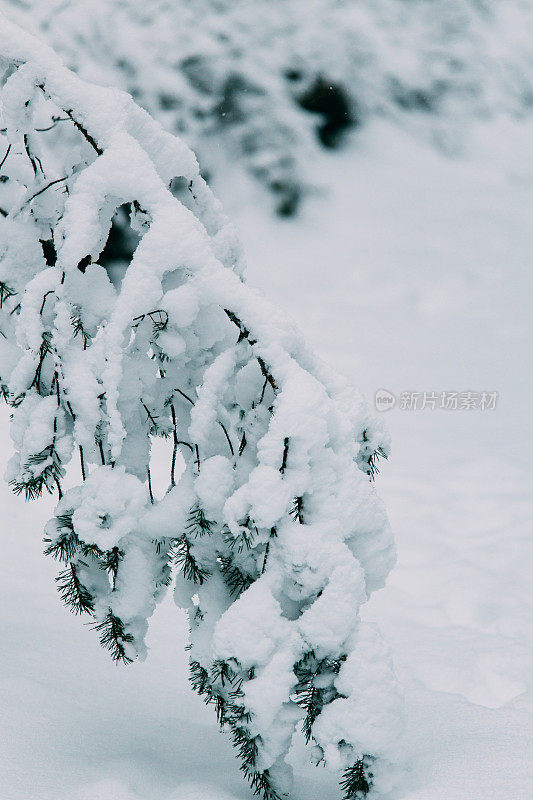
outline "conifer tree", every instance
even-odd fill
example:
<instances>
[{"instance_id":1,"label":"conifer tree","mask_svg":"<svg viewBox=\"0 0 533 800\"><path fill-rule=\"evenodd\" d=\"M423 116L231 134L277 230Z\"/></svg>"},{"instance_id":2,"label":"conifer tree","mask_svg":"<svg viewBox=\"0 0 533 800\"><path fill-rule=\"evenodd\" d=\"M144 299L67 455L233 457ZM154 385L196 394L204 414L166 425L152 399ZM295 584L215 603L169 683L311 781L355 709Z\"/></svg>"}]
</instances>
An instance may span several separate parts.
<instances>
[{"instance_id":1,"label":"conifer tree","mask_svg":"<svg viewBox=\"0 0 533 800\"><path fill-rule=\"evenodd\" d=\"M203 180L192 151L158 125L123 92L90 85L66 69L53 51L0 16L1 131L0 145L0 384L11 409L14 450L6 476L15 492L30 500L55 491L59 501L45 531L46 553L58 561L58 591L72 612L90 618L102 645L116 662L127 664L145 657L148 620L176 573L175 599L189 613L191 681L195 690L215 708L218 722L229 731L250 787L267 800L288 796L291 775L286 759L295 729L302 728L313 760L337 772L345 800L387 792L401 719L401 703L387 650L377 630L359 619L359 610L371 591L382 586L395 557L386 515L372 483L378 457L388 455L388 438L359 395L313 356L286 317L246 284L240 248L233 230ZM126 213L138 243L127 263L104 261L114 213ZM151 482L151 448L156 436L168 443L168 490L159 497ZM76 484L64 491L66 468L75 455L68 478Z\"/></svg>"}]
</instances>

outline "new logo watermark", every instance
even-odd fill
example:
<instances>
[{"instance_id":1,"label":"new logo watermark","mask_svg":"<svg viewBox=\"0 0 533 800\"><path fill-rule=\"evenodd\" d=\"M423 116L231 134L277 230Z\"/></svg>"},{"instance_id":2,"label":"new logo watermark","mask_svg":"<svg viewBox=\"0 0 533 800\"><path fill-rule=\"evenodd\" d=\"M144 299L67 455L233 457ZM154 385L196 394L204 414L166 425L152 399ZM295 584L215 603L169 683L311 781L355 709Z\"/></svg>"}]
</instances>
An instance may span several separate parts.
<instances>
[{"instance_id":1,"label":"new logo watermark","mask_svg":"<svg viewBox=\"0 0 533 800\"><path fill-rule=\"evenodd\" d=\"M396 396L391 392L385 389L378 389L375 394L375 405L378 411L382 411L382 412L390 410L395 406L396 402Z\"/></svg>"},{"instance_id":2,"label":"new logo watermark","mask_svg":"<svg viewBox=\"0 0 533 800\"><path fill-rule=\"evenodd\" d=\"M375 394L375 406L378 411L383 412L389 411L397 405L400 410L440 410L449 411L453 410L468 411L478 410L483 411L496 409L500 393L496 391L474 391L470 390L460 391L401 391L397 397L393 392L383 388L377 390Z\"/></svg>"}]
</instances>

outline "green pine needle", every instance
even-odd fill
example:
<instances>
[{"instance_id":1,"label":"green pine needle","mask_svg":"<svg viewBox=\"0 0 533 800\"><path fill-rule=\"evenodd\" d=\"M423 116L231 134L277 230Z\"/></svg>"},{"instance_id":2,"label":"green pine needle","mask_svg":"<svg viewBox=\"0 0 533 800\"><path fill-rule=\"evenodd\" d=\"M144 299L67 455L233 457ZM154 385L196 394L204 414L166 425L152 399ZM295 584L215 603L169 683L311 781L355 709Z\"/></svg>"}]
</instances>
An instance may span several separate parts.
<instances>
[{"instance_id":1,"label":"green pine needle","mask_svg":"<svg viewBox=\"0 0 533 800\"><path fill-rule=\"evenodd\" d=\"M234 563L232 558L221 556L219 560L223 577L232 597L238 597L254 582L254 578L249 575L243 573Z\"/></svg>"},{"instance_id":2,"label":"green pine needle","mask_svg":"<svg viewBox=\"0 0 533 800\"><path fill-rule=\"evenodd\" d=\"M36 499L40 497L44 489L51 493L63 475L63 471L61 467L61 461L53 444L47 447L41 452L30 455L24 468L24 472L29 473L30 477L24 480L13 479L9 485L12 486L14 493L18 495L24 493L26 501ZM46 466L37 474L33 473L32 467L40 465L46 463Z\"/></svg>"},{"instance_id":3,"label":"green pine needle","mask_svg":"<svg viewBox=\"0 0 533 800\"><path fill-rule=\"evenodd\" d=\"M210 570L198 564L191 552L191 545L185 534L184 534L176 540L172 548L172 560L182 571L185 578L190 581L196 584L202 585L211 574Z\"/></svg>"},{"instance_id":4,"label":"green pine needle","mask_svg":"<svg viewBox=\"0 0 533 800\"><path fill-rule=\"evenodd\" d=\"M113 659L117 663L121 661L125 664L133 663L133 659L127 654L125 645L134 641L133 635L126 632L124 622L112 613L111 608L101 622L94 624L94 629L100 633L100 644L105 648L109 650Z\"/></svg>"},{"instance_id":5,"label":"green pine needle","mask_svg":"<svg viewBox=\"0 0 533 800\"><path fill-rule=\"evenodd\" d=\"M73 613L78 614L86 613L91 614L94 609L94 599L86 587L81 582L77 574L76 566L71 562L66 569L61 572L55 580L58 586L58 590L62 600L65 604Z\"/></svg>"},{"instance_id":6,"label":"green pine needle","mask_svg":"<svg viewBox=\"0 0 533 800\"><path fill-rule=\"evenodd\" d=\"M372 786L372 780L373 776L369 769L372 761L372 757L365 755L352 766L345 770L340 781L340 786L344 793L343 800L361 800L367 796Z\"/></svg>"},{"instance_id":7,"label":"green pine needle","mask_svg":"<svg viewBox=\"0 0 533 800\"><path fill-rule=\"evenodd\" d=\"M201 537L211 533L213 522L208 520L201 506L197 505L191 509L186 527L187 535L197 537Z\"/></svg>"}]
</instances>

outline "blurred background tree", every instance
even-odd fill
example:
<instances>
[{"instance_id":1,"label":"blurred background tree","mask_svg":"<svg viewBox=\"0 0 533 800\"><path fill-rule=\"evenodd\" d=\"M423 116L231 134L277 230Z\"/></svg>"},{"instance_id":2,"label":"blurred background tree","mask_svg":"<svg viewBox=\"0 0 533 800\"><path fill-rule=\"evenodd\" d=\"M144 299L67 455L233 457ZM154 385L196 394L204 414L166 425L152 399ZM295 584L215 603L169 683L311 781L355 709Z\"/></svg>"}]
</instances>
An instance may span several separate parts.
<instances>
[{"instance_id":1,"label":"blurred background tree","mask_svg":"<svg viewBox=\"0 0 533 800\"><path fill-rule=\"evenodd\" d=\"M253 0L153 0L149 3L139 0L3 0L0 4L12 17L48 40L71 68L87 79L125 89L169 130L182 136L198 155L205 177L214 179L225 162L240 162L265 188L278 215L294 216L305 194L313 189L313 156L318 148L339 149L348 136L377 114L392 119L449 152L459 150L469 121L500 114L519 116L530 113L533 102L532 4L518 0Z\"/></svg>"}]
</instances>

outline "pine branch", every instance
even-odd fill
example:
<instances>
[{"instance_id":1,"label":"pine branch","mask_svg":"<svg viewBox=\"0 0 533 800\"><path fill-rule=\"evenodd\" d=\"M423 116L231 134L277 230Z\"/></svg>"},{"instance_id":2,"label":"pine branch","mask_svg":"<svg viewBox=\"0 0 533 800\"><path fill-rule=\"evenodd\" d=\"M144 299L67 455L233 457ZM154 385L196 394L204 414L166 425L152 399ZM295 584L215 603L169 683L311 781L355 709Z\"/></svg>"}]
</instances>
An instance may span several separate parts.
<instances>
[{"instance_id":1,"label":"pine branch","mask_svg":"<svg viewBox=\"0 0 533 800\"><path fill-rule=\"evenodd\" d=\"M47 297L51 294L53 294L56 292L53 290L48 290L50 291L45 292L43 296L41 307L39 312L41 316L42 316L45 306Z\"/></svg>"},{"instance_id":2,"label":"pine branch","mask_svg":"<svg viewBox=\"0 0 533 800\"><path fill-rule=\"evenodd\" d=\"M342 656L337 659L324 658L319 660L313 651L309 651L293 668L298 680L294 693L294 700L306 713L303 725L303 731L308 744L312 736L312 728L316 719L320 714L324 706L340 696L333 684L333 679L329 685L323 685L323 677L330 672L332 677L337 675L347 656Z\"/></svg>"},{"instance_id":3,"label":"pine branch","mask_svg":"<svg viewBox=\"0 0 533 800\"><path fill-rule=\"evenodd\" d=\"M110 574L112 581L112 588L115 589L116 579L120 562L124 556L124 552L116 546L102 554L102 568L106 570Z\"/></svg>"},{"instance_id":4,"label":"pine branch","mask_svg":"<svg viewBox=\"0 0 533 800\"><path fill-rule=\"evenodd\" d=\"M56 517L57 520L64 529L54 540L46 538L42 541L49 544L44 551L44 555L51 555L54 559L66 563L71 562L75 555L79 553L86 557L90 557L102 561L102 566L104 566L105 558L106 554L96 544L87 544L81 541L73 529L69 531L67 520L72 522L71 517L65 515Z\"/></svg>"},{"instance_id":5,"label":"pine branch","mask_svg":"<svg viewBox=\"0 0 533 800\"><path fill-rule=\"evenodd\" d=\"M190 511L186 527L187 535L192 535L196 537L201 537L211 533L213 522L209 521L200 505L195 505Z\"/></svg>"},{"instance_id":6,"label":"pine branch","mask_svg":"<svg viewBox=\"0 0 533 800\"><path fill-rule=\"evenodd\" d=\"M224 660L218 660L212 663L211 674L197 661L190 661L190 681L193 688L203 698L205 703L214 705L220 727L229 726L233 745L241 762L240 768L248 780L255 795L261 795L266 800L281 800L273 786L269 770L260 771L256 769L261 741L261 736L250 734L249 725L253 716L243 703L235 703L234 700L244 696L242 685L245 678L251 680L254 676L254 669L243 671Z\"/></svg>"},{"instance_id":7,"label":"pine branch","mask_svg":"<svg viewBox=\"0 0 533 800\"><path fill-rule=\"evenodd\" d=\"M373 451L369 453L369 449L367 445L360 457L362 461L362 465L364 470L371 480L375 480L375 476L380 471L377 465L381 457L387 460L388 456L383 447L379 446ZM365 428L362 432L362 442L363 444L368 442L367 430Z\"/></svg>"},{"instance_id":8,"label":"pine branch","mask_svg":"<svg viewBox=\"0 0 533 800\"><path fill-rule=\"evenodd\" d=\"M48 331L44 331L42 334L42 340L39 351L39 359L37 368L33 379L29 388L36 387L39 394L42 394L41 383L41 377L42 369L46 356L52 352L51 342L52 338L52 334ZM41 308L41 314L44 307L44 302L45 298L43 298L43 305Z\"/></svg>"},{"instance_id":9,"label":"pine branch","mask_svg":"<svg viewBox=\"0 0 533 800\"><path fill-rule=\"evenodd\" d=\"M102 621L94 624L93 628L100 633L100 644L105 648L109 650L113 659L117 663L121 661L125 664L133 663L133 659L127 655L127 650L126 645L134 641L133 635L125 632L125 626L121 619L114 615L110 609Z\"/></svg>"},{"instance_id":10,"label":"pine branch","mask_svg":"<svg viewBox=\"0 0 533 800\"><path fill-rule=\"evenodd\" d=\"M303 509L303 497L297 497L293 499L293 503L289 511L290 516L301 524L304 524Z\"/></svg>"},{"instance_id":11,"label":"pine branch","mask_svg":"<svg viewBox=\"0 0 533 800\"><path fill-rule=\"evenodd\" d=\"M51 493L63 475L60 460L54 445L52 444L39 453L30 455L25 466L25 471L30 472L31 477L24 480L13 479L10 483L15 494L19 495L24 492L26 501L34 500L40 497L44 489ZM38 475L32 473L31 467L48 462Z\"/></svg>"},{"instance_id":12,"label":"pine branch","mask_svg":"<svg viewBox=\"0 0 533 800\"><path fill-rule=\"evenodd\" d=\"M236 566L231 557L220 556L219 560L221 565L221 570L226 584L232 597L237 597L249 588L250 585L254 582L254 578L249 575L245 574Z\"/></svg>"},{"instance_id":13,"label":"pine branch","mask_svg":"<svg viewBox=\"0 0 533 800\"><path fill-rule=\"evenodd\" d=\"M266 800L281 800L280 796L273 788L269 771L268 769L260 773L256 771L251 774L247 774L251 787L254 791L254 795L261 795Z\"/></svg>"},{"instance_id":14,"label":"pine branch","mask_svg":"<svg viewBox=\"0 0 533 800\"><path fill-rule=\"evenodd\" d=\"M379 474L380 470L377 465L380 458L388 459L388 457L382 447L378 447L371 455L368 460L368 473L371 478L371 480L375 479L375 475Z\"/></svg>"},{"instance_id":15,"label":"pine branch","mask_svg":"<svg viewBox=\"0 0 533 800\"><path fill-rule=\"evenodd\" d=\"M218 660L214 661L211 668L211 681L214 683L219 681L223 687L227 683L233 683L237 676L237 674L227 661L219 658Z\"/></svg>"},{"instance_id":16,"label":"pine branch","mask_svg":"<svg viewBox=\"0 0 533 800\"><path fill-rule=\"evenodd\" d=\"M191 545L184 533L182 536L177 539L173 546L172 553L172 562L181 569L185 578L190 581L196 584L202 585L211 574L210 570L198 564L191 552Z\"/></svg>"},{"instance_id":17,"label":"pine branch","mask_svg":"<svg viewBox=\"0 0 533 800\"><path fill-rule=\"evenodd\" d=\"M270 544L272 539L277 537L277 531L274 526L271 530L269 539L266 545L261 573L264 574L266 567L267 562L270 549Z\"/></svg>"},{"instance_id":18,"label":"pine branch","mask_svg":"<svg viewBox=\"0 0 533 800\"><path fill-rule=\"evenodd\" d=\"M207 694L210 698L212 695L211 690L211 683L208 671L200 665L198 661L190 660L190 671L189 680L194 690L200 695L205 697ZM210 702L210 699L207 699L206 702Z\"/></svg>"},{"instance_id":19,"label":"pine branch","mask_svg":"<svg viewBox=\"0 0 533 800\"><path fill-rule=\"evenodd\" d=\"M228 540L228 544L231 549L236 549L239 554L246 550L249 550L253 547L255 538L258 532L256 527L251 528L251 521L249 517L247 517L239 527L239 533L236 535L229 531L229 529L225 529L224 532Z\"/></svg>"},{"instance_id":20,"label":"pine branch","mask_svg":"<svg viewBox=\"0 0 533 800\"><path fill-rule=\"evenodd\" d=\"M0 281L0 310L2 307L4 302L10 298L16 295L18 293L14 289L9 286L4 282Z\"/></svg>"},{"instance_id":21,"label":"pine branch","mask_svg":"<svg viewBox=\"0 0 533 800\"><path fill-rule=\"evenodd\" d=\"M91 614L94 610L94 599L86 587L81 582L77 574L76 566L71 562L66 569L60 572L56 580L61 599L70 610L76 614L86 613Z\"/></svg>"},{"instance_id":22,"label":"pine branch","mask_svg":"<svg viewBox=\"0 0 533 800\"><path fill-rule=\"evenodd\" d=\"M226 439L228 443L232 458L233 456L234 458L234 451L232 443L227 430L223 423L219 420L218 423L219 425L222 429L225 435Z\"/></svg>"},{"instance_id":23,"label":"pine branch","mask_svg":"<svg viewBox=\"0 0 533 800\"><path fill-rule=\"evenodd\" d=\"M355 763L355 764L344 771L340 782L340 786L344 793L343 800L360 800L367 796L372 786L372 781L373 775L369 770L370 765L374 759L367 755L365 755Z\"/></svg>"},{"instance_id":24,"label":"pine branch","mask_svg":"<svg viewBox=\"0 0 533 800\"><path fill-rule=\"evenodd\" d=\"M159 309L138 316L133 318L133 323L132 328L137 329L147 316L152 320L153 334L155 337L167 327L168 323L168 314L165 310Z\"/></svg>"},{"instance_id":25,"label":"pine branch","mask_svg":"<svg viewBox=\"0 0 533 800\"><path fill-rule=\"evenodd\" d=\"M152 488L151 471L149 465L148 465L146 469L147 473L147 479L149 494L150 501L153 506L154 503L154 497Z\"/></svg>"},{"instance_id":26,"label":"pine branch","mask_svg":"<svg viewBox=\"0 0 533 800\"><path fill-rule=\"evenodd\" d=\"M85 351L90 340L90 336L85 331L81 317L80 308L75 308L71 314L71 321L74 331L73 333L74 337L81 336L83 343L83 348Z\"/></svg>"},{"instance_id":27,"label":"pine branch","mask_svg":"<svg viewBox=\"0 0 533 800\"><path fill-rule=\"evenodd\" d=\"M79 545L79 540L74 531L71 515L58 515L56 518L56 527L61 531L54 541L46 537L44 540L48 545L43 553L46 555L51 555L54 559L62 561L66 563L70 561L78 551Z\"/></svg>"}]
</instances>

